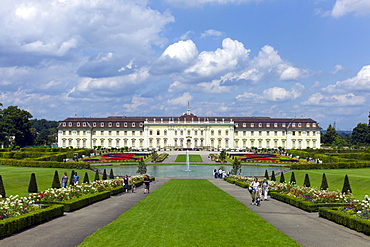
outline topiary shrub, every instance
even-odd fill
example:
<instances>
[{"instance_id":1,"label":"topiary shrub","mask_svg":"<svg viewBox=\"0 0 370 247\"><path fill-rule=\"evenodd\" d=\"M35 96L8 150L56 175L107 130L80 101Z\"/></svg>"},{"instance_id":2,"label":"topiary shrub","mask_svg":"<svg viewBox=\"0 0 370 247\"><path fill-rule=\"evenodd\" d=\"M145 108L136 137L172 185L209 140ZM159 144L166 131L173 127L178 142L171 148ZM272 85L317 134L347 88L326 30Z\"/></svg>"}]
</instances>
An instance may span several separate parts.
<instances>
[{"instance_id":1,"label":"topiary shrub","mask_svg":"<svg viewBox=\"0 0 370 247\"><path fill-rule=\"evenodd\" d=\"M296 183L295 173L293 171L291 174L290 183L291 185L295 185Z\"/></svg>"},{"instance_id":2,"label":"topiary shrub","mask_svg":"<svg viewBox=\"0 0 370 247\"><path fill-rule=\"evenodd\" d=\"M348 175L346 173L344 180L343 188L342 189L342 193L352 193L352 192L349 181Z\"/></svg>"},{"instance_id":3,"label":"topiary shrub","mask_svg":"<svg viewBox=\"0 0 370 247\"><path fill-rule=\"evenodd\" d=\"M284 173L282 172L281 171L280 182L280 183L284 183L285 181Z\"/></svg>"},{"instance_id":4,"label":"topiary shrub","mask_svg":"<svg viewBox=\"0 0 370 247\"><path fill-rule=\"evenodd\" d=\"M272 170L271 181L276 181L275 174L274 170L273 172Z\"/></svg>"},{"instance_id":5,"label":"topiary shrub","mask_svg":"<svg viewBox=\"0 0 370 247\"><path fill-rule=\"evenodd\" d=\"M98 170L96 170L94 181L100 180L100 176L99 175Z\"/></svg>"},{"instance_id":6,"label":"topiary shrub","mask_svg":"<svg viewBox=\"0 0 370 247\"><path fill-rule=\"evenodd\" d=\"M303 186L308 187L310 187L310 181L309 176L306 172Z\"/></svg>"},{"instance_id":7,"label":"topiary shrub","mask_svg":"<svg viewBox=\"0 0 370 247\"><path fill-rule=\"evenodd\" d=\"M70 185L74 185L73 177L74 173L74 170L72 170L69 182Z\"/></svg>"},{"instance_id":8,"label":"topiary shrub","mask_svg":"<svg viewBox=\"0 0 370 247\"><path fill-rule=\"evenodd\" d=\"M30 179L29 187L28 188L28 192L31 193L37 193L38 191L38 187L37 185L35 173L32 173Z\"/></svg>"},{"instance_id":9,"label":"topiary shrub","mask_svg":"<svg viewBox=\"0 0 370 247\"><path fill-rule=\"evenodd\" d=\"M2 178L1 174L0 177L0 194L4 199L6 196L6 194Z\"/></svg>"},{"instance_id":10,"label":"topiary shrub","mask_svg":"<svg viewBox=\"0 0 370 247\"><path fill-rule=\"evenodd\" d=\"M51 187L54 188L61 188L61 186L59 178L58 172L56 169L53 180L52 185Z\"/></svg>"},{"instance_id":11,"label":"topiary shrub","mask_svg":"<svg viewBox=\"0 0 370 247\"><path fill-rule=\"evenodd\" d=\"M106 169L104 169L103 172L102 180L107 180L107 176Z\"/></svg>"},{"instance_id":12,"label":"topiary shrub","mask_svg":"<svg viewBox=\"0 0 370 247\"><path fill-rule=\"evenodd\" d=\"M266 168L264 177L268 180L269 180L269 177L267 169Z\"/></svg>"},{"instance_id":13,"label":"topiary shrub","mask_svg":"<svg viewBox=\"0 0 370 247\"><path fill-rule=\"evenodd\" d=\"M88 174L89 173L85 172L84 179L83 178L83 183L89 183L90 182L89 179Z\"/></svg>"},{"instance_id":14,"label":"topiary shrub","mask_svg":"<svg viewBox=\"0 0 370 247\"><path fill-rule=\"evenodd\" d=\"M110 173L109 177L110 179L114 179L113 169L110 169Z\"/></svg>"},{"instance_id":15,"label":"topiary shrub","mask_svg":"<svg viewBox=\"0 0 370 247\"><path fill-rule=\"evenodd\" d=\"M322 178L322 180L320 188L323 190L327 190L328 189L328 185L325 173L323 173Z\"/></svg>"}]
</instances>

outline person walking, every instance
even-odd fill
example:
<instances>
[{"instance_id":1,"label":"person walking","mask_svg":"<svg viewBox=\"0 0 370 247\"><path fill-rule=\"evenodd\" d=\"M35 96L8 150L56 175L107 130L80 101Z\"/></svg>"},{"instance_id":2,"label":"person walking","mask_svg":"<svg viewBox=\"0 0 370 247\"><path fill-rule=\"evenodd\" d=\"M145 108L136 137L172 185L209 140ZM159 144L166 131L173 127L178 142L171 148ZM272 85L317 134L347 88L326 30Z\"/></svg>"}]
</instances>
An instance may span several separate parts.
<instances>
[{"instance_id":1,"label":"person walking","mask_svg":"<svg viewBox=\"0 0 370 247\"><path fill-rule=\"evenodd\" d=\"M258 188L258 186L261 184L258 182L258 178L256 177L255 177L253 182L250 185L251 188L252 186L252 191L251 193L252 197L252 201L251 205L256 205L255 200L256 202L256 196Z\"/></svg>"},{"instance_id":2,"label":"person walking","mask_svg":"<svg viewBox=\"0 0 370 247\"><path fill-rule=\"evenodd\" d=\"M144 183L145 187L144 190L144 194L147 194L145 193L149 194L149 192L150 180L148 175L145 175L144 178Z\"/></svg>"},{"instance_id":3,"label":"person walking","mask_svg":"<svg viewBox=\"0 0 370 247\"><path fill-rule=\"evenodd\" d=\"M68 180L67 172L64 172L64 173L61 178L61 183L63 188L66 188Z\"/></svg>"},{"instance_id":4,"label":"person walking","mask_svg":"<svg viewBox=\"0 0 370 247\"><path fill-rule=\"evenodd\" d=\"M73 176L73 179L74 185L77 185L79 182L80 177L77 173L76 171Z\"/></svg>"},{"instance_id":5,"label":"person walking","mask_svg":"<svg viewBox=\"0 0 370 247\"><path fill-rule=\"evenodd\" d=\"M127 174L124 178L124 188L126 193L128 193L128 189L129 183L128 175Z\"/></svg>"},{"instance_id":6,"label":"person walking","mask_svg":"<svg viewBox=\"0 0 370 247\"><path fill-rule=\"evenodd\" d=\"M267 199L268 193L269 188L267 179L265 177L264 180L262 182L262 189L264 197L264 201L265 201L269 200Z\"/></svg>"}]
</instances>

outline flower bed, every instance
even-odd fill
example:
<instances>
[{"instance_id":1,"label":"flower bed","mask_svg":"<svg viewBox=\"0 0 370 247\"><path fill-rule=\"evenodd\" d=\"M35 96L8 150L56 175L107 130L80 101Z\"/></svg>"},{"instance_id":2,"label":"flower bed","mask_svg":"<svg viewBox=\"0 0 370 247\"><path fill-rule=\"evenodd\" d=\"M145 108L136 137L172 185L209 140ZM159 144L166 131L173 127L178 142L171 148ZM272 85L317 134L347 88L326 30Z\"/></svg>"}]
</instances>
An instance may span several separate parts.
<instances>
[{"instance_id":1,"label":"flower bed","mask_svg":"<svg viewBox=\"0 0 370 247\"><path fill-rule=\"evenodd\" d=\"M300 162L298 160L294 159L287 158L272 154L246 154L242 155L237 155L233 157L235 158L242 162L259 162L278 163L296 163Z\"/></svg>"},{"instance_id":2,"label":"flower bed","mask_svg":"<svg viewBox=\"0 0 370 247\"><path fill-rule=\"evenodd\" d=\"M95 158L88 158L82 160L85 162L128 162L139 162L140 160L145 158L145 155L141 155L132 153L127 153L125 154L107 154L99 156L98 156Z\"/></svg>"}]
</instances>

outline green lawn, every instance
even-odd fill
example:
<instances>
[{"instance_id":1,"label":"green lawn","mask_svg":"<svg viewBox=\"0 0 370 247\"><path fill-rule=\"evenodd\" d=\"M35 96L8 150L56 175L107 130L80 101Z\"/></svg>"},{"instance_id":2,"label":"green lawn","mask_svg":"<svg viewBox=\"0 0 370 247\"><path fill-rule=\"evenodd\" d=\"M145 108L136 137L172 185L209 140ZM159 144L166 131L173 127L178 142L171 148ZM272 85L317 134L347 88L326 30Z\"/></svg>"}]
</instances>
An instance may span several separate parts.
<instances>
[{"instance_id":1,"label":"green lawn","mask_svg":"<svg viewBox=\"0 0 370 247\"><path fill-rule=\"evenodd\" d=\"M276 228L254 213L233 197L218 188L207 180L179 180L175 179L168 182L152 193L114 221L88 237L80 246L182 246L300 246L296 242L286 235L280 232Z\"/></svg>"},{"instance_id":2,"label":"green lawn","mask_svg":"<svg viewBox=\"0 0 370 247\"><path fill-rule=\"evenodd\" d=\"M305 173L309 175L311 186L319 188L321 184L322 174L325 173L329 186L329 190L342 190L344 182L344 178L346 174L348 175L352 191L356 199L363 199L365 195L370 195L370 185L369 181L370 175L370 168L359 168L355 169L342 169L308 170L294 170L296 180L298 185L303 185ZM288 183L291 177L291 172L283 175ZM280 181L279 178L277 178L277 181Z\"/></svg>"},{"instance_id":3,"label":"green lawn","mask_svg":"<svg viewBox=\"0 0 370 247\"><path fill-rule=\"evenodd\" d=\"M203 162L203 161L200 155L189 155L189 162ZM175 162L186 162L186 155L184 154L182 154L177 156Z\"/></svg>"},{"instance_id":4,"label":"green lawn","mask_svg":"<svg viewBox=\"0 0 370 247\"><path fill-rule=\"evenodd\" d=\"M20 167L0 166L0 174L2 177L3 182L6 193L6 196L14 195L25 196L29 196L28 189L29 183L30 181L31 173L35 173L38 187L38 190L41 191L45 190L51 187L55 171L58 170L59 176L60 178L64 172L67 172L69 178L71 173L72 169L56 168L48 168L26 167ZM87 170L78 170L74 169L79 175L82 182L86 171ZM89 179L93 180L96 174L88 170ZM106 172L109 174L109 171Z\"/></svg>"}]
</instances>

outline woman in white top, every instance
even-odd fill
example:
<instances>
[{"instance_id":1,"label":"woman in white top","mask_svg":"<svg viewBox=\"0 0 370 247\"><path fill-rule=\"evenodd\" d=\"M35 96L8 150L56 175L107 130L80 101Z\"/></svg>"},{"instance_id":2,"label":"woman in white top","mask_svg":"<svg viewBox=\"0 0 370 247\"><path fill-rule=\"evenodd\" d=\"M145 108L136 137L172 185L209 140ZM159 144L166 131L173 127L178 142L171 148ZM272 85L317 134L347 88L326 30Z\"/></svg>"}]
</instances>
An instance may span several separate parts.
<instances>
[{"instance_id":1,"label":"woman in white top","mask_svg":"<svg viewBox=\"0 0 370 247\"><path fill-rule=\"evenodd\" d=\"M260 184L258 181L257 177L255 177L253 182L249 185L253 188L251 195L252 193L252 201L251 205L256 205L255 200L256 202L256 195L258 188L258 187Z\"/></svg>"}]
</instances>

